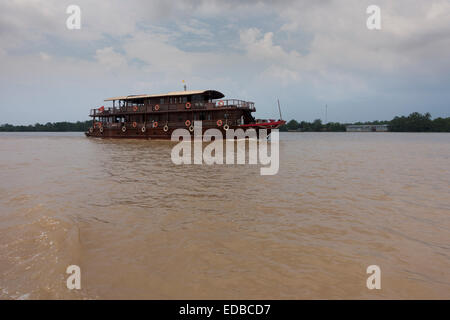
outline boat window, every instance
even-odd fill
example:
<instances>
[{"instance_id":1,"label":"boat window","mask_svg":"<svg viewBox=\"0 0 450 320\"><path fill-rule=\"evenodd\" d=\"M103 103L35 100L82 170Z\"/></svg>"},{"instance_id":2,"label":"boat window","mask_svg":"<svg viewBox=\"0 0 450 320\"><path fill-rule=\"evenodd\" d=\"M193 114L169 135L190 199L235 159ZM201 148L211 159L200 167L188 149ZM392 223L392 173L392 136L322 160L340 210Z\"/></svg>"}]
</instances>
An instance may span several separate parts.
<instances>
[{"instance_id":1,"label":"boat window","mask_svg":"<svg viewBox=\"0 0 450 320\"><path fill-rule=\"evenodd\" d=\"M187 97L185 96L183 97L182 98L182 102L185 103L187 102Z\"/></svg>"},{"instance_id":2,"label":"boat window","mask_svg":"<svg viewBox=\"0 0 450 320\"><path fill-rule=\"evenodd\" d=\"M164 98L160 98L160 104L164 104Z\"/></svg>"},{"instance_id":3,"label":"boat window","mask_svg":"<svg viewBox=\"0 0 450 320\"><path fill-rule=\"evenodd\" d=\"M204 99L205 98L201 95L193 95L192 100L192 102L202 102Z\"/></svg>"}]
</instances>

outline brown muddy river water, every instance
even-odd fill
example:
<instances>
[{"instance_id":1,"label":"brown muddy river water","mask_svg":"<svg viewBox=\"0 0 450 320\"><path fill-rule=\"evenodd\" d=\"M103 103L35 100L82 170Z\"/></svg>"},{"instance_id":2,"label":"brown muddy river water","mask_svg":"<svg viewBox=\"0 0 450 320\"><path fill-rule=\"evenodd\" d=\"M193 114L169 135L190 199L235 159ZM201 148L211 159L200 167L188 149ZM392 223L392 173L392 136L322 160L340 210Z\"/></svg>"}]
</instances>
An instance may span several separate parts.
<instances>
[{"instance_id":1,"label":"brown muddy river water","mask_svg":"<svg viewBox=\"0 0 450 320\"><path fill-rule=\"evenodd\" d=\"M285 133L280 135L280 169L276 176L260 176L259 165L173 165L170 156L172 142L107 140L87 139L80 133L3 133L0 137L0 299L95 299L99 298L176 299L268 299L427 298L450 299L450 134L388 133ZM66 268L73 264L81 267L81 290L68 290ZM366 267L377 264L381 270L381 290L368 290Z\"/></svg>"}]
</instances>

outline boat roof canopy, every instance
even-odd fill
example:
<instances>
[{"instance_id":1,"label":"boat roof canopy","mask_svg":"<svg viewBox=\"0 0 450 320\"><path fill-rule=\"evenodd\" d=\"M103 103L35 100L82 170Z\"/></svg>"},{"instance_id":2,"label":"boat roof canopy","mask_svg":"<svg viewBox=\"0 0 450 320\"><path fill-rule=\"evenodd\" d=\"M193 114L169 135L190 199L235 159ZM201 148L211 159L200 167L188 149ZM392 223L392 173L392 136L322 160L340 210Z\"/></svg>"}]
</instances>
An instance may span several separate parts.
<instances>
[{"instance_id":1,"label":"boat roof canopy","mask_svg":"<svg viewBox=\"0 0 450 320\"><path fill-rule=\"evenodd\" d=\"M224 97L224 96L221 92L214 90L198 90L196 91L185 91L171 92L164 94L152 94L134 95L114 97L106 99L103 101L126 100L135 100L151 98L167 97L174 96L181 96L198 95L198 94L202 95L206 95L211 99L219 99Z\"/></svg>"}]
</instances>

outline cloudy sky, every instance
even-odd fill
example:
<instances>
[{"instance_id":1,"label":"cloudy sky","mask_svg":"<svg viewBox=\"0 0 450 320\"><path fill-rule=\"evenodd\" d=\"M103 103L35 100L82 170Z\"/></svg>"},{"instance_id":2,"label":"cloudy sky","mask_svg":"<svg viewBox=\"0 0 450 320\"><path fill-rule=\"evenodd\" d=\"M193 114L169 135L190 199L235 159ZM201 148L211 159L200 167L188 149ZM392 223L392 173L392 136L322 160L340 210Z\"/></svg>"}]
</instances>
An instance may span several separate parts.
<instances>
[{"instance_id":1,"label":"cloudy sky","mask_svg":"<svg viewBox=\"0 0 450 320\"><path fill-rule=\"evenodd\" d=\"M29 124L37 122L86 120L90 109L104 104L103 98L120 95L168 92L182 89L182 80L186 80L189 89L217 89L227 96L256 102L257 117L275 117L278 113L275 99L280 98L284 118L310 121L319 118L325 119L325 105L328 104L328 121L346 122L390 119L396 115L406 115L414 111L429 112L434 116L450 116L450 0L378 0L216 1L167 1L1 0L0 5L0 78L1 108L0 123ZM81 30L68 30L66 9L71 3L81 7ZM373 3L381 8L381 30L368 30L366 8Z\"/></svg>"}]
</instances>

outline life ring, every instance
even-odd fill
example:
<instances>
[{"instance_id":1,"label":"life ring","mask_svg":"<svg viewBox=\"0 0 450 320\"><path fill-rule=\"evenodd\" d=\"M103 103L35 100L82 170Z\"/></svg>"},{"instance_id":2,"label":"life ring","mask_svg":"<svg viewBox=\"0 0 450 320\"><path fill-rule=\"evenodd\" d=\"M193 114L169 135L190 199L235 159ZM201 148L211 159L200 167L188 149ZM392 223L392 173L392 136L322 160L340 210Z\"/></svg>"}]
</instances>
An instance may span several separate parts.
<instances>
[{"instance_id":1,"label":"life ring","mask_svg":"<svg viewBox=\"0 0 450 320\"><path fill-rule=\"evenodd\" d=\"M158 127L158 123L156 120L155 122L153 122L152 126L154 127L152 128L157 128Z\"/></svg>"},{"instance_id":2,"label":"life ring","mask_svg":"<svg viewBox=\"0 0 450 320\"><path fill-rule=\"evenodd\" d=\"M191 107L191 103L190 102L186 102L185 107L187 108L185 109L190 109Z\"/></svg>"},{"instance_id":3,"label":"life ring","mask_svg":"<svg viewBox=\"0 0 450 320\"><path fill-rule=\"evenodd\" d=\"M157 103L154 107L154 110L157 111L161 108L160 107Z\"/></svg>"},{"instance_id":4,"label":"life ring","mask_svg":"<svg viewBox=\"0 0 450 320\"><path fill-rule=\"evenodd\" d=\"M218 103L219 106L224 106L224 101L222 100L221 99Z\"/></svg>"},{"instance_id":5,"label":"life ring","mask_svg":"<svg viewBox=\"0 0 450 320\"><path fill-rule=\"evenodd\" d=\"M133 106L133 111L135 111L135 113L138 109L138 107L137 106Z\"/></svg>"},{"instance_id":6,"label":"life ring","mask_svg":"<svg viewBox=\"0 0 450 320\"><path fill-rule=\"evenodd\" d=\"M144 133L146 132L146 128L145 125L141 128L141 132Z\"/></svg>"},{"instance_id":7,"label":"life ring","mask_svg":"<svg viewBox=\"0 0 450 320\"><path fill-rule=\"evenodd\" d=\"M220 126L218 127L222 126L223 123L222 120L218 119L220 120L217 120L216 124L217 122L217 126Z\"/></svg>"},{"instance_id":8,"label":"life ring","mask_svg":"<svg viewBox=\"0 0 450 320\"><path fill-rule=\"evenodd\" d=\"M185 123L185 124L188 128L191 124L191 121L190 120L186 120Z\"/></svg>"},{"instance_id":9,"label":"life ring","mask_svg":"<svg viewBox=\"0 0 450 320\"><path fill-rule=\"evenodd\" d=\"M93 128L91 126L89 129L90 134L91 133L93 133Z\"/></svg>"},{"instance_id":10,"label":"life ring","mask_svg":"<svg viewBox=\"0 0 450 320\"><path fill-rule=\"evenodd\" d=\"M137 126L137 122L133 122L132 124L133 128L136 128Z\"/></svg>"},{"instance_id":11,"label":"life ring","mask_svg":"<svg viewBox=\"0 0 450 320\"><path fill-rule=\"evenodd\" d=\"M126 132L126 126L122 126L122 130L121 128L122 132Z\"/></svg>"},{"instance_id":12,"label":"life ring","mask_svg":"<svg viewBox=\"0 0 450 320\"><path fill-rule=\"evenodd\" d=\"M98 128L101 128L102 126L101 122L98 122L96 123Z\"/></svg>"},{"instance_id":13,"label":"life ring","mask_svg":"<svg viewBox=\"0 0 450 320\"><path fill-rule=\"evenodd\" d=\"M194 131L194 127L192 124L189 128L189 131L192 132Z\"/></svg>"},{"instance_id":14,"label":"life ring","mask_svg":"<svg viewBox=\"0 0 450 320\"><path fill-rule=\"evenodd\" d=\"M100 127L99 131L101 132L99 133L103 133L104 130L103 127Z\"/></svg>"},{"instance_id":15,"label":"life ring","mask_svg":"<svg viewBox=\"0 0 450 320\"><path fill-rule=\"evenodd\" d=\"M223 127L223 128L225 131L229 130L229 125L227 124L226 123Z\"/></svg>"},{"instance_id":16,"label":"life ring","mask_svg":"<svg viewBox=\"0 0 450 320\"><path fill-rule=\"evenodd\" d=\"M169 129L168 125L166 124L163 128L164 132L167 132Z\"/></svg>"}]
</instances>

